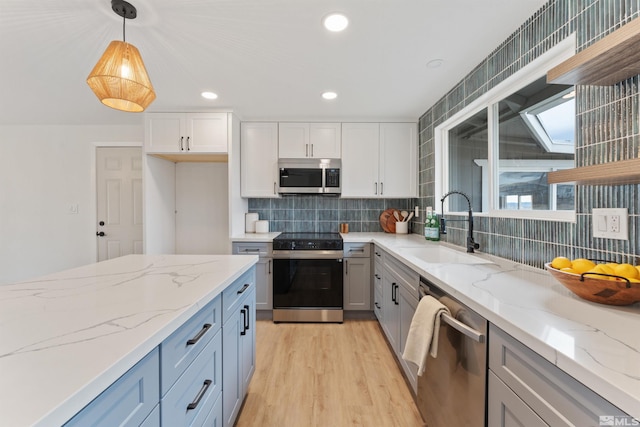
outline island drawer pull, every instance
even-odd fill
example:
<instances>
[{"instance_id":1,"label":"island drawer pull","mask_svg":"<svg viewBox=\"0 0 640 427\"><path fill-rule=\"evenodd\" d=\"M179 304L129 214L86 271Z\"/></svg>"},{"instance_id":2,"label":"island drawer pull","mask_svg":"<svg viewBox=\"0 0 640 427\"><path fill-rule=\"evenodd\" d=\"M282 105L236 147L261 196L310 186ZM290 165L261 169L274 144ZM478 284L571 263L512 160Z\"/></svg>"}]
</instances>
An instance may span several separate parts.
<instances>
[{"instance_id":1,"label":"island drawer pull","mask_svg":"<svg viewBox=\"0 0 640 427\"><path fill-rule=\"evenodd\" d=\"M194 337L191 339L187 340L187 345L193 345L197 343L212 326L211 324L207 323L203 325L203 326L199 333Z\"/></svg>"},{"instance_id":2,"label":"island drawer pull","mask_svg":"<svg viewBox=\"0 0 640 427\"><path fill-rule=\"evenodd\" d=\"M199 392L194 401L187 406L187 410L191 410L196 409L196 408L205 394L209 387L212 383L212 380L206 379L208 380L205 380L202 387Z\"/></svg>"},{"instance_id":3,"label":"island drawer pull","mask_svg":"<svg viewBox=\"0 0 640 427\"><path fill-rule=\"evenodd\" d=\"M244 284L244 286L238 291L237 292L238 295L244 293L245 290L246 292L246 289L251 285L249 284Z\"/></svg>"}]
</instances>

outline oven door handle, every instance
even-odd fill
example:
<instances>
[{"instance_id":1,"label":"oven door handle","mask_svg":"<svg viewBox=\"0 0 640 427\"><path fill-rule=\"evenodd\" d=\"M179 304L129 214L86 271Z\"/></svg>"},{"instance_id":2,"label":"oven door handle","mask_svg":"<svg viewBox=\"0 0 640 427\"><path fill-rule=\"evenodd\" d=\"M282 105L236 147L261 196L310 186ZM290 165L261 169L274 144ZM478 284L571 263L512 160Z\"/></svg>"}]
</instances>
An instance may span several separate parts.
<instances>
[{"instance_id":1,"label":"oven door handle","mask_svg":"<svg viewBox=\"0 0 640 427\"><path fill-rule=\"evenodd\" d=\"M484 343L486 338L484 334L468 326L446 313L441 313L440 316L441 320L456 330L468 337L479 343ZM424 287L420 286L419 289L420 299L424 296L429 295L437 299L438 298L427 291Z\"/></svg>"}]
</instances>

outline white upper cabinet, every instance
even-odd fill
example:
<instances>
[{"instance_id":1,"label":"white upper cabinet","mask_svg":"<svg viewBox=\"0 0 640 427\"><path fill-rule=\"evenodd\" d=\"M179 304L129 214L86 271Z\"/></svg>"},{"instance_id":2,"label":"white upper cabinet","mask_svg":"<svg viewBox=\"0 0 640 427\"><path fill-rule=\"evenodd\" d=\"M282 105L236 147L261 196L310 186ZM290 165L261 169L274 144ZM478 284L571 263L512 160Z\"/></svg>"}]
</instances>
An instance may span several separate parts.
<instances>
[{"instance_id":1,"label":"white upper cabinet","mask_svg":"<svg viewBox=\"0 0 640 427\"><path fill-rule=\"evenodd\" d=\"M308 123L280 122L279 127L278 148L279 158L324 158L339 159L341 156L341 123Z\"/></svg>"},{"instance_id":2,"label":"white upper cabinet","mask_svg":"<svg viewBox=\"0 0 640 427\"><path fill-rule=\"evenodd\" d=\"M380 123L379 156L379 179L381 186L379 195L386 198L417 197L417 125L413 123Z\"/></svg>"},{"instance_id":3,"label":"white upper cabinet","mask_svg":"<svg viewBox=\"0 0 640 427\"><path fill-rule=\"evenodd\" d=\"M145 152L150 153L228 153L227 113L148 113L145 117Z\"/></svg>"},{"instance_id":4,"label":"white upper cabinet","mask_svg":"<svg viewBox=\"0 0 640 427\"><path fill-rule=\"evenodd\" d=\"M413 123L342 123L342 197L390 198L417 197L417 125Z\"/></svg>"},{"instance_id":5,"label":"white upper cabinet","mask_svg":"<svg viewBox=\"0 0 640 427\"><path fill-rule=\"evenodd\" d=\"M342 128L342 168L341 172L342 180L342 197L378 197L379 190L378 173L379 123L343 123Z\"/></svg>"},{"instance_id":6,"label":"white upper cabinet","mask_svg":"<svg viewBox=\"0 0 640 427\"><path fill-rule=\"evenodd\" d=\"M279 197L277 192L278 160L278 123L261 123L243 122L241 126L241 183L241 197L274 198Z\"/></svg>"}]
</instances>

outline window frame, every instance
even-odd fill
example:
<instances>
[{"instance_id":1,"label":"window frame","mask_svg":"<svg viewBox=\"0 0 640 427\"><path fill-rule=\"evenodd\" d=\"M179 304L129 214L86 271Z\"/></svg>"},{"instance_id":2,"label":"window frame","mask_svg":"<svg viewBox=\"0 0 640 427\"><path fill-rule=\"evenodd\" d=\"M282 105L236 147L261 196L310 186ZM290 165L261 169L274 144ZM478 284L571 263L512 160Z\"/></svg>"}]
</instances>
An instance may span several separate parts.
<instances>
[{"instance_id":1,"label":"window frame","mask_svg":"<svg viewBox=\"0 0 640 427\"><path fill-rule=\"evenodd\" d=\"M547 210L501 210L497 208L499 195L497 178L498 152L498 136L495 131L498 127L498 104L501 100L545 75L548 70L575 55L576 37L573 33L526 66L508 78L452 116L434 128L434 156L435 160L434 177L434 193L436 205L449 189L449 167L448 134L449 130L460 124L482 110L487 109L488 127L488 146L489 178L488 183L482 185L488 185L488 210L484 211L484 200L483 203L483 212L474 212L475 215L494 217L568 221L575 222L576 218L576 210L551 211ZM448 210L448 200L445 200L445 213L458 214L466 214L466 212L453 212Z\"/></svg>"}]
</instances>

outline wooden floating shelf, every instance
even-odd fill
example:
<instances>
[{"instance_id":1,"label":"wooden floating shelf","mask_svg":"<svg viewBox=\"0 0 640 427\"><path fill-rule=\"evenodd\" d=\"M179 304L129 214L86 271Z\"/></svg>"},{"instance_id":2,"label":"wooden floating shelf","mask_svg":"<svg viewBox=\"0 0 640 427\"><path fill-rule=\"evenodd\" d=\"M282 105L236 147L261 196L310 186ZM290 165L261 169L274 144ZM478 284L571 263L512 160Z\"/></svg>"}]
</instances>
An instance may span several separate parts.
<instances>
[{"instance_id":1,"label":"wooden floating shelf","mask_svg":"<svg viewBox=\"0 0 640 427\"><path fill-rule=\"evenodd\" d=\"M174 162L213 162L224 163L228 162L228 154L207 154L203 153L175 154L165 154L149 153L149 155L167 160Z\"/></svg>"},{"instance_id":2,"label":"wooden floating shelf","mask_svg":"<svg viewBox=\"0 0 640 427\"><path fill-rule=\"evenodd\" d=\"M640 184L640 158L625 160L564 170L556 171L548 173L548 184L569 183L573 182L582 185L613 185Z\"/></svg>"},{"instance_id":3,"label":"wooden floating shelf","mask_svg":"<svg viewBox=\"0 0 640 427\"><path fill-rule=\"evenodd\" d=\"M554 84L591 85L609 86L640 74L640 50L638 46L640 42L640 18L636 18L552 69L547 74L547 82Z\"/></svg>"}]
</instances>

